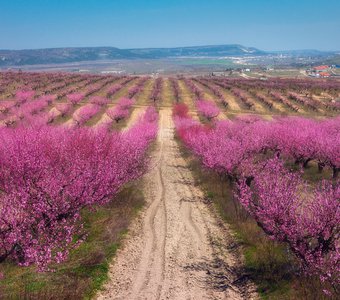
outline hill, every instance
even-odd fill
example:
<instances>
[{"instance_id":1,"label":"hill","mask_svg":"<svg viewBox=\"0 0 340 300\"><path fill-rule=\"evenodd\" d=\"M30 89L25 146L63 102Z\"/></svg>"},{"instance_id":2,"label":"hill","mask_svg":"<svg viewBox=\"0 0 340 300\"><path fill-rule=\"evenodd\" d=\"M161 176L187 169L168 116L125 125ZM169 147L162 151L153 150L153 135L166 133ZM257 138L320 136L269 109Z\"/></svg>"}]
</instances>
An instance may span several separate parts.
<instances>
[{"instance_id":1,"label":"hill","mask_svg":"<svg viewBox=\"0 0 340 300\"><path fill-rule=\"evenodd\" d=\"M188 47L166 48L123 49L112 47L85 47L63 48L34 49L20 50L0 50L0 66L16 66L25 65L48 64L65 63L85 61L110 60L119 59L155 59L186 56L193 57L199 57L204 56L209 57L236 56L262 55L266 53L255 48L238 45L219 45L215 46L204 46Z\"/></svg>"}]
</instances>

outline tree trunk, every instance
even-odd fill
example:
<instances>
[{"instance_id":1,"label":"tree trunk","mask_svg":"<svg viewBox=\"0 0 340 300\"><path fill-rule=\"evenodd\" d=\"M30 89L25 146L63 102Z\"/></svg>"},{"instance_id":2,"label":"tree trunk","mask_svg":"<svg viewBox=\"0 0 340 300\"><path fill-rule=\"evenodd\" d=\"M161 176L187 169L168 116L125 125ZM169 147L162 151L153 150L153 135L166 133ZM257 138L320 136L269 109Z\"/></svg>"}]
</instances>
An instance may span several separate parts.
<instances>
[{"instance_id":1,"label":"tree trunk","mask_svg":"<svg viewBox=\"0 0 340 300\"><path fill-rule=\"evenodd\" d=\"M8 256L10 256L14 251L17 245L15 244L9 251L5 251L7 252L1 255L0 256L0 263L1 263L6 260Z\"/></svg>"},{"instance_id":2,"label":"tree trunk","mask_svg":"<svg viewBox=\"0 0 340 300\"><path fill-rule=\"evenodd\" d=\"M313 159L309 158L305 160L303 164L303 168L307 168L308 167L308 163Z\"/></svg>"},{"instance_id":3,"label":"tree trunk","mask_svg":"<svg viewBox=\"0 0 340 300\"><path fill-rule=\"evenodd\" d=\"M338 176L340 168L334 167L333 168L333 179L339 178L338 177Z\"/></svg>"},{"instance_id":4,"label":"tree trunk","mask_svg":"<svg viewBox=\"0 0 340 300\"><path fill-rule=\"evenodd\" d=\"M325 165L324 163L318 163L318 172L321 173L322 173L323 169Z\"/></svg>"}]
</instances>

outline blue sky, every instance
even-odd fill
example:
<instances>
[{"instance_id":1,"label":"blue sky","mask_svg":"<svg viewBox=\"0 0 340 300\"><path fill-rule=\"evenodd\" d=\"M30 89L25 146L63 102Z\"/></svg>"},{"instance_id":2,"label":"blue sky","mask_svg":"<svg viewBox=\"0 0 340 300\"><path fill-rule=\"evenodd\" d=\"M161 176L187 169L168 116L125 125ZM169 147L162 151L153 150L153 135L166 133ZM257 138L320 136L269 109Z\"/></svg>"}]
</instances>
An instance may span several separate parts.
<instances>
[{"instance_id":1,"label":"blue sky","mask_svg":"<svg viewBox=\"0 0 340 300\"><path fill-rule=\"evenodd\" d=\"M206 0L93 0L0 0L0 49L19 49L76 46L115 46L121 48L158 47L222 44L231 44L236 43L268 50L309 49L332 50L340 50L340 0Z\"/></svg>"}]
</instances>

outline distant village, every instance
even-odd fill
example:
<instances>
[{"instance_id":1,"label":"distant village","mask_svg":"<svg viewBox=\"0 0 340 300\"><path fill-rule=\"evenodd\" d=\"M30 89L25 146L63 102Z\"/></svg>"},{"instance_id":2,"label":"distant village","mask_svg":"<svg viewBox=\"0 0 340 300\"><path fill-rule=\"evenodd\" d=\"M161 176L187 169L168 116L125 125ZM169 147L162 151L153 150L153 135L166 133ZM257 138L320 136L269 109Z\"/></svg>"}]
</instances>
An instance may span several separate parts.
<instances>
[{"instance_id":1,"label":"distant village","mask_svg":"<svg viewBox=\"0 0 340 300\"><path fill-rule=\"evenodd\" d=\"M336 65L330 65L332 66L326 65L319 65L321 66L316 66L306 70L306 74L309 76L319 78L328 78L332 76L336 76L335 72L332 72L336 69L340 67L340 66Z\"/></svg>"},{"instance_id":2,"label":"distant village","mask_svg":"<svg viewBox=\"0 0 340 300\"><path fill-rule=\"evenodd\" d=\"M320 65L318 66L309 67L303 70L301 69L275 68L272 66L257 66L246 68L229 68L222 71L215 71L210 74L213 76L218 76L227 77L231 76L252 77L255 75L259 75L259 79L266 80L269 73L274 71L278 71L278 72L287 70L294 71L290 76L295 76L300 73L310 77L319 78L340 77L339 68L340 70L340 65ZM295 75L293 74L295 71Z\"/></svg>"}]
</instances>

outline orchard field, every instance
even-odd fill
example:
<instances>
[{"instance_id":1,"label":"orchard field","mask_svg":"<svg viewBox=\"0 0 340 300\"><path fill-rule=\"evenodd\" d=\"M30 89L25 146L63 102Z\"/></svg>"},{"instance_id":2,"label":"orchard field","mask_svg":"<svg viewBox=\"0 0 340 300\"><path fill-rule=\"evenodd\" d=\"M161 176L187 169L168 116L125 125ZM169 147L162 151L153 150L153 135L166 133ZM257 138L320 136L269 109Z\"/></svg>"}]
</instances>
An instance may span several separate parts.
<instances>
[{"instance_id":1,"label":"orchard field","mask_svg":"<svg viewBox=\"0 0 340 300\"><path fill-rule=\"evenodd\" d=\"M85 75L65 73L0 72L0 297L6 299L117 299L307 299L336 299L339 295L339 260L340 188L339 183L340 155L340 81L312 79L236 79L217 77L168 77Z\"/></svg>"},{"instance_id":2,"label":"orchard field","mask_svg":"<svg viewBox=\"0 0 340 300\"><path fill-rule=\"evenodd\" d=\"M197 111L197 100L209 100L217 105L221 111L220 118L236 116L242 114L260 115L267 119L276 116L297 115L307 117L329 117L336 116L340 109L339 99L340 81L334 80L282 79L254 80L250 79L231 79L215 77L193 77L153 78L149 77L84 75L61 73L31 73L1 72L0 78L1 122L3 126L15 126L26 119L38 119L47 118L46 123L55 125L64 123L72 126L77 125L97 126L109 123L108 119L117 123L127 120L129 115L118 108L113 109L121 98L134 99L129 106L133 110L152 105L158 108L170 108L176 103L180 102L188 105L190 111Z\"/></svg>"}]
</instances>

